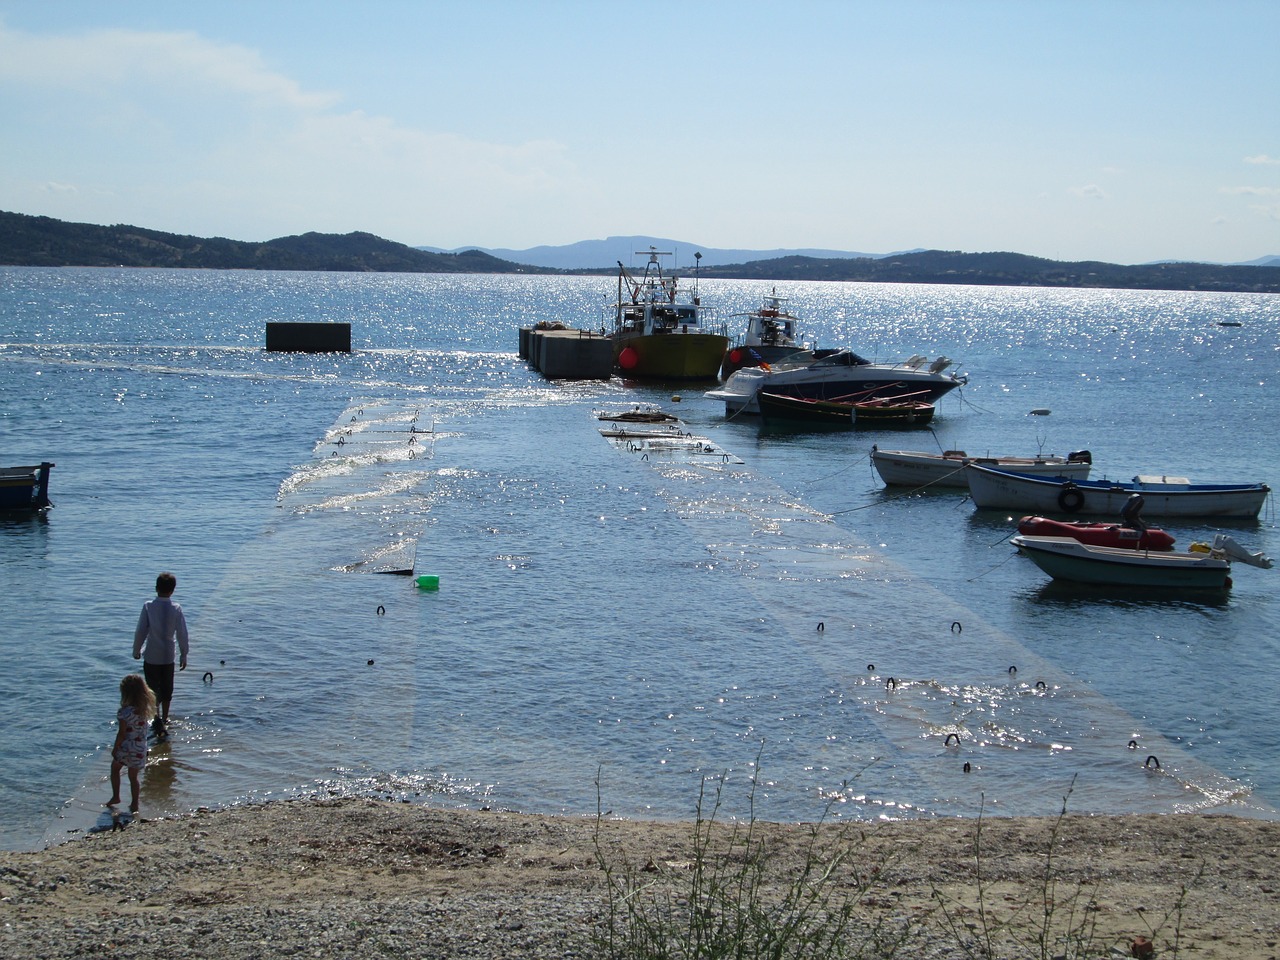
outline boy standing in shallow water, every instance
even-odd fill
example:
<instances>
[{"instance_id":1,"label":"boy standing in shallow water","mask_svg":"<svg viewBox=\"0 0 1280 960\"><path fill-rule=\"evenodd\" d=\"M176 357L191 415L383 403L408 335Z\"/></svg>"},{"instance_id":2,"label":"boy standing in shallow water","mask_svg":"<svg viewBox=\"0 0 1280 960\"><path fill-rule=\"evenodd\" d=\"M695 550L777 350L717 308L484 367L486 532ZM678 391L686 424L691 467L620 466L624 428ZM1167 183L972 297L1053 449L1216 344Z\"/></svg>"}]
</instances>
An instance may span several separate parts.
<instances>
[{"instance_id":1,"label":"boy standing in shallow water","mask_svg":"<svg viewBox=\"0 0 1280 960\"><path fill-rule=\"evenodd\" d=\"M176 584L176 578L171 572L163 572L156 579L156 598L144 603L135 632L133 651L134 660L144 657L144 674L147 684L154 693L159 709L152 726L158 739L166 738L170 706L174 685L175 654L180 652L179 669L186 670L189 643L187 627L181 607L171 600Z\"/></svg>"},{"instance_id":2,"label":"boy standing in shallow water","mask_svg":"<svg viewBox=\"0 0 1280 960\"><path fill-rule=\"evenodd\" d=\"M106 805L113 806L120 802L120 773L122 768L128 768L131 793L130 810L135 815L139 809L140 776L147 759L147 722L155 711L156 703L155 696L142 676L130 673L120 683L121 705L117 715L117 735L113 746L110 779L113 793Z\"/></svg>"}]
</instances>

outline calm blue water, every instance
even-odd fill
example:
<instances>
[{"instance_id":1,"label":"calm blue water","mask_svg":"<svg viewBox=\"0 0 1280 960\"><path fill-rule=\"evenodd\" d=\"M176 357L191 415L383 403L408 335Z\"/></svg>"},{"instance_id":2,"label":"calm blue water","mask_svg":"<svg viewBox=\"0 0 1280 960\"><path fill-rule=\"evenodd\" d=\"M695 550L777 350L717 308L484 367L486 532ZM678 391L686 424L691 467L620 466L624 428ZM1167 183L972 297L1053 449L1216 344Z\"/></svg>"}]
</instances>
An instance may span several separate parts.
<instances>
[{"instance_id":1,"label":"calm blue water","mask_svg":"<svg viewBox=\"0 0 1280 960\"><path fill-rule=\"evenodd\" d=\"M143 788L144 815L297 794L361 793L449 805L592 814L678 818L692 815L701 778L729 774L728 813L746 812L747 782L759 762L756 814L771 819L861 818L1058 812L1068 791L1074 812L1221 810L1270 816L1280 800L1280 710L1274 692L1280 629L1276 572L1241 567L1229 598L1217 603L1061 593L1008 545L1009 518L976 513L962 495L886 493L867 461L870 445L993 453L1093 451L1096 477L1156 472L1227 481L1280 480L1280 297L813 283L777 285L820 343L890 360L917 353L955 357L972 381L942 402L932 433L773 433L734 419L692 387L545 382L517 358L517 328L547 319L592 326L613 290L611 278L396 276L176 271L0 269L0 463L56 462L47 517L0 520L3 686L0 702L0 845L30 847L100 825L120 676L132 670L131 629L160 569L174 570L194 641L190 669L179 675L172 742L153 751ZM713 450L633 450L600 437L596 411L650 403L677 413ZM356 352L341 357L265 354L264 323L276 320L349 320ZM753 308L772 283L704 282L702 298L724 317ZM1258 521L1229 528L1245 545L1280 554L1272 505ZM407 566L441 577L436 593L375 570ZM1183 544L1212 536L1213 526L1166 526Z\"/></svg>"}]
</instances>

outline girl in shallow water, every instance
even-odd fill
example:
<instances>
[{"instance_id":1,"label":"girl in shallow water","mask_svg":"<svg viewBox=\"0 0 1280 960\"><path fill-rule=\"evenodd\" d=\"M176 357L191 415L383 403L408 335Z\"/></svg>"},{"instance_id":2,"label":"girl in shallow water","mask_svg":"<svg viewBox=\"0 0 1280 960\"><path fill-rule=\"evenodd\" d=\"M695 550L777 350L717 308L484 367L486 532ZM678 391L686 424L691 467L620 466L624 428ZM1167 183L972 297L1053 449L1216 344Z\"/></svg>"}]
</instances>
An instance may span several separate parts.
<instances>
[{"instance_id":1,"label":"girl in shallow water","mask_svg":"<svg viewBox=\"0 0 1280 960\"><path fill-rule=\"evenodd\" d=\"M130 812L137 814L139 807L140 774L146 763L148 724L156 709L156 698L140 674L129 674L120 682L121 706L117 714L118 730L112 753L110 777L113 793L106 806L113 806L120 802L120 771L127 766L131 791Z\"/></svg>"}]
</instances>

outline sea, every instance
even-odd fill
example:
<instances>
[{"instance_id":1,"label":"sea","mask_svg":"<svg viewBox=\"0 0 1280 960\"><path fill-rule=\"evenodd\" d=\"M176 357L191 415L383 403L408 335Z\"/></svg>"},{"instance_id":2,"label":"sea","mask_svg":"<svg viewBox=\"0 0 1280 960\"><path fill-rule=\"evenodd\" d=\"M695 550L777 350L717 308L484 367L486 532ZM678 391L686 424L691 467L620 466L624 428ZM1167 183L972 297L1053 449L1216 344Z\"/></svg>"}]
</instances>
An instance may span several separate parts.
<instances>
[{"instance_id":1,"label":"sea","mask_svg":"<svg viewBox=\"0 0 1280 960\"><path fill-rule=\"evenodd\" d=\"M805 338L879 360L948 356L967 377L924 430L776 430L703 396L714 384L546 380L519 357L519 329L545 321L598 329L615 280L604 277L0 268L0 465L54 462L47 513L0 517L0 847L31 850L116 825L104 806L120 679L133 670L132 629L160 571L173 571L192 637L189 667L177 677L171 738L153 747L141 786L143 817L303 797L361 796L451 808L670 820L708 816L794 821L1206 812L1273 818L1280 803L1279 571L1239 566L1224 597L1060 588L1009 544L1018 517L976 510L963 492L885 488L870 464L871 447L997 455L1091 451L1094 478L1159 474L1222 482L1280 481L1280 297L1256 294L811 282L701 281L701 302L732 331L774 289L802 320ZM351 354L267 353L266 323L334 320L352 325ZM1280 555L1273 499L1256 520L1161 523L1185 547L1225 530L1249 549ZM680 418L670 443L606 437L607 413L659 410Z\"/></svg>"}]
</instances>

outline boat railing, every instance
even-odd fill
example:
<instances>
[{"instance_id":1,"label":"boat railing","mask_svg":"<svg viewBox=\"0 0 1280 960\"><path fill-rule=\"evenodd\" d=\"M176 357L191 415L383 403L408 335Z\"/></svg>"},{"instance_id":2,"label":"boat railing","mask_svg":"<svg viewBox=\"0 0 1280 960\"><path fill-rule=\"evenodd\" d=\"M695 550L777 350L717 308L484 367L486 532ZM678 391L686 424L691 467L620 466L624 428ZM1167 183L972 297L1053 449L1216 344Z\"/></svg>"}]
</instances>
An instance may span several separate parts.
<instances>
[{"instance_id":1,"label":"boat railing","mask_svg":"<svg viewBox=\"0 0 1280 960\"><path fill-rule=\"evenodd\" d=\"M625 302L621 304L608 304L601 307L602 313L600 331L604 335L635 331L643 327L645 321L643 307ZM711 311L704 307L699 307L696 322L690 322L678 318L653 325L672 333L703 333L717 335L729 338L727 324L716 321Z\"/></svg>"}]
</instances>

